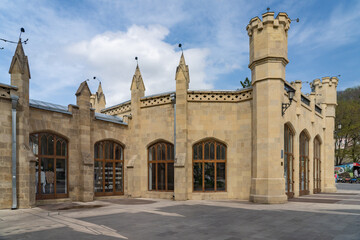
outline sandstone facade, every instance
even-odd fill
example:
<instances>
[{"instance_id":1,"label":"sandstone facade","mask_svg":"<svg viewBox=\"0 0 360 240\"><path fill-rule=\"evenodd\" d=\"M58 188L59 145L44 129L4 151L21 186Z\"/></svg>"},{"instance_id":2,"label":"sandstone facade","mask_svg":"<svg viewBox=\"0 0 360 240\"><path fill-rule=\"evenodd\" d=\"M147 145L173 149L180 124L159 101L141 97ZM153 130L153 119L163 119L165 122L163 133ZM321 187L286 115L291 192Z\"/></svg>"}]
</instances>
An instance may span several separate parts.
<instances>
[{"instance_id":1,"label":"sandstone facade","mask_svg":"<svg viewBox=\"0 0 360 240\"><path fill-rule=\"evenodd\" d=\"M12 176L12 145L16 146L16 207L28 208L45 199L91 201L96 197L116 195L131 197L172 198L176 200L199 199L240 199L263 203L284 203L290 197L322 191L327 193L336 191L333 174L334 144L333 136L336 100L336 87L339 80L335 77L314 80L312 84L313 91L309 96L301 93L302 81L286 82L285 68L288 63L287 54L287 34L291 21L285 13L279 13L275 19L273 13L269 12L250 20L247 30L250 40L250 58L249 67L252 72L252 86L246 89L231 91L201 91L189 90L190 78L189 69L182 54L175 76L176 91L145 97L145 85L137 65L131 85L131 100L105 109L105 97L100 84L97 92L92 94L86 82L82 83L76 93L77 104L65 107L29 99L29 89L30 71L27 58L19 41L9 72L11 76L11 85L0 84L0 208L14 208ZM290 106L284 111L284 104L288 103L292 90L296 93ZM54 181L49 181L50 174L42 175L43 171L54 172ZM12 128L16 127L16 143L12 143ZM12 123L12 109L17 111L16 124ZM321 144L315 149L315 139ZM285 137L291 135L291 144ZM17 95L20 99L14 104Z\"/></svg>"}]
</instances>

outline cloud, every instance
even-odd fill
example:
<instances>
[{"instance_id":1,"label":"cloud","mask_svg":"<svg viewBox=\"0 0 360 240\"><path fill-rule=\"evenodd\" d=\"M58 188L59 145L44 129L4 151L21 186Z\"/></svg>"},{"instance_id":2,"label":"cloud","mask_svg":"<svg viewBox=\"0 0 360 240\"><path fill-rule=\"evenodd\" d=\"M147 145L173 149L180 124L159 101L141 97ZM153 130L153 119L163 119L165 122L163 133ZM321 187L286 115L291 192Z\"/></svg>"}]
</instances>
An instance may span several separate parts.
<instances>
[{"instance_id":1,"label":"cloud","mask_svg":"<svg viewBox=\"0 0 360 240\"><path fill-rule=\"evenodd\" d=\"M130 98L130 87L136 64L134 58L136 55L139 59L139 64L145 85L147 95L168 91L175 91L175 71L181 56L176 45L171 45L163 40L169 34L169 30L161 25L152 25L148 27L133 25L125 31L111 32L106 32L95 36L91 39L87 41L83 41L70 45L67 49L67 54L72 56L73 61L81 64L81 69L87 69L90 76L94 75L102 80L102 84L107 100L108 106L121 102ZM205 70L209 50L200 48L193 48L184 51L185 58L190 69L190 88L212 88L212 83L207 81Z\"/></svg>"},{"instance_id":2,"label":"cloud","mask_svg":"<svg viewBox=\"0 0 360 240\"><path fill-rule=\"evenodd\" d=\"M292 45L299 45L309 48L307 49L324 48L329 48L333 49L337 47L356 42L360 36L360 30L355 24L360 21L360 2L354 2L351 8L344 6L344 3L340 3L324 18L317 20L312 14L300 20L304 22L293 28L290 33L289 42Z\"/></svg>"}]
</instances>

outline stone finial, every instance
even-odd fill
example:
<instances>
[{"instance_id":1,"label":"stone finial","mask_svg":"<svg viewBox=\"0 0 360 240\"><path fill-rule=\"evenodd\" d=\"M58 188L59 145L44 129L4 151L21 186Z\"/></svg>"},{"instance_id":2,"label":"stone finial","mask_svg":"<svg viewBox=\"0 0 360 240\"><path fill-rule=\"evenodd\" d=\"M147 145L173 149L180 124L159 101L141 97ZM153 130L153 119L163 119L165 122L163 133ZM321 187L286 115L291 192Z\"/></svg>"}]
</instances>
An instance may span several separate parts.
<instances>
[{"instance_id":1,"label":"stone finial","mask_svg":"<svg viewBox=\"0 0 360 240\"><path fill-rule=\"evenodd\" d=\"M187 82L187 86L188 85L190 81L189 74L189 70L188 66L185 61L184 54L182 53L179 63L179 65L177 67L175 79L176 81L180 80L184 80Z\"/></svg>"},{"instance_id":2,"label":"stone finial","mask_svg":"<svg viewBox=\"0 0 360 240\"><path fill-rule=\"evenodd\" d=\"M21 39L19 39L16 50L15 51L9 70L9 74L16 74L14 73L26 74L30 80L30 78L31 78L29 65L28 63L28 59L24 52L22 44Z\"/></svg>"},{"instance_id":3,"label":"stone finial","mask_svg":"<svg viewBox=\"0 0 360 240\"><path fill-rule=\"evenodd\" d=\"M138 64L136 67L135 73L133 77L131 86L130 90L138 90L145 91L145 87L140 70Z\"/></svg>"},{"instance_id":4,"label":"stone finial","mask_svg":"<svg viewBox=\"0 0 360 240\"><path fill-rule=\"evenodd\" d=\"M83 81L80 85L76 93L75 94L77 97L84 94L85 93L90 96L91 94L91 92L86 81Z\"/></svg>"}]
</instances>

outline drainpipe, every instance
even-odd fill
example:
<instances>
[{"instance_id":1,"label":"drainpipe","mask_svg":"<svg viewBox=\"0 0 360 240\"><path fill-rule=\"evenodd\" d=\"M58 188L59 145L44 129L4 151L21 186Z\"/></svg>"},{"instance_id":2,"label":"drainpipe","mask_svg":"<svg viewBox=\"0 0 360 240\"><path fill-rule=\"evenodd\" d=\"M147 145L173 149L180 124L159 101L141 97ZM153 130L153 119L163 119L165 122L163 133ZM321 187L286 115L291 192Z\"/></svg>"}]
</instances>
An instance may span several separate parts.
<instances>
[{"instance_id":1,"label":"drainpipe","mask_svg":"<svg viewBox=\"0 0 360 240\"><path fill-rule=\"evenodd\" d=\"M18 102L19 97L15 95L11 95L12 107L12 210L17 209L17 190L16 186L17 182L16 176L17 172L16 163L16 150L17 146L16 139L16 109Z\"/></svg>"},{"instance_id":2,"label":"drainpipe","mask_svg":"<svg viewBox=\"0 0 360 240\"><path fill-rule=\"evenodd\" d=\"M176 96L174 93L170 95L172 103L173 103L174 111L174 156L175 158L176 150Z\"/></svg>"}]
</instances>

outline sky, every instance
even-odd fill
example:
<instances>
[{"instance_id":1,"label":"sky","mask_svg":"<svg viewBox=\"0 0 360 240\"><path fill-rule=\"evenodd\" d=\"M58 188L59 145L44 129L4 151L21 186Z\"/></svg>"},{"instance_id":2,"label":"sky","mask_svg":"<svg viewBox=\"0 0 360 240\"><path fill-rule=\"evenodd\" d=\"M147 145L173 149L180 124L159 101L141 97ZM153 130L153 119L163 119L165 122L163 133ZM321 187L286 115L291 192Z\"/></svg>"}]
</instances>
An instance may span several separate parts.
<instances>
[{"instance_id":1,"label":"sky","mask_svg":"<svg viewBox=\"0 0 360 240\"><path fill-rule=\"evenodd\" d=\"M252 1L230 0L84 0L74 1L70 0L0 0L0 38L18 41L21 26L25 29L21 39L29 39L24 49L29 61L31 75L30 84L30 98L63 105L76 103L75 93L81 82L95 77L101 81L108 107L130 99L130 86L136 66L136 55L148 95L175 90L175 73L181 54L178 44L182 44L186 62L189 66L190 76L190 90L233 90L241 88L240 81L252 76L248 68L249 60L249 38L245 29L250 19L265 13L268 6L276 15L280 12L286 12L291 19L300 18L299 22L292 21L288 36L288 55L289 63L286 68L286 80L290 82L297 80L303 81L303 92L310 92L309 82L317 78L340 75L339 90L360 85L360 1L354 0L339 1L335 0L282 0L256 0ZM10 84L9 68L16 45L0 41L0 69L0 83ZM92 92L96 92L99 82L91 79L89 85Z\"/></svg>"}]
</instances>

